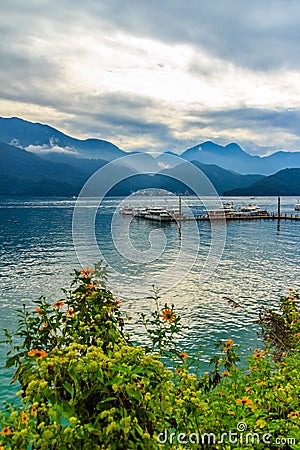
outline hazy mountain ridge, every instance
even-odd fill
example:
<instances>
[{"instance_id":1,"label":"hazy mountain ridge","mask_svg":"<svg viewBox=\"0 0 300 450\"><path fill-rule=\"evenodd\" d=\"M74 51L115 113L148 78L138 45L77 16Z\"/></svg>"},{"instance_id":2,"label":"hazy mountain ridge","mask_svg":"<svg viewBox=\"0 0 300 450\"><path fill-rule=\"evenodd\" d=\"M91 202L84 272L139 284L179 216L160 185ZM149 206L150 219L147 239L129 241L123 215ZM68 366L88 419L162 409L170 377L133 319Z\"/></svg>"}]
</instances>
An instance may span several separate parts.
<instances>
[{"instance_id":1,"label":"hazy mountain ridge","mask_svg":"<svg viewBox=\"0 0 300 450\"><path fill-rule=\"evenodd\" d=\"M300 167L300 152L277 152L269 156L260 157L251 155L246 152L237 144L233 143L223 146L208 141L190 148L184 151L180 156L185 159L191 161L198 161L207 164L215 164L229 170L233 170L242 174L250 174L250 173L266 175L270 175L283 169L287 168Z\"/></svg>"},{"instance_id":2,"label":"hazy mountain ridge","mask_svg":"<svg viewBox=\"0 0 300 450\"><path fill-rule=\"evenodd\" d=\"M242 195L274 195L300 195L300 190L296 181L287 185L280 175L265 178L261 173L283 164L283 161L293 161L300 166L300 152L291 153L279 152L267 157L252 156L247 153L237 144L233 143L223 146L207 141L184 151L180 156L175 158L173 152L166 152L156 158L146 153L139 154L137 166L131 158L119 159L123 156L136 154L136 152L126 153L110 142L98 139L81 140L70 137L47 125L33 123L17 118L0 118L0 139L7 143L0 143L0 195L78 195L85 181L96 171L109 162L117 159L121 178L136 175L119 184L111 193L115 195L128 195L132 191L149 187L155 187L167 189L175 193L190 190L177 180L188 165L185 161L193 162L211 181L219 194ZM158 173L154 177L142 173L146 171ZM300 171L295 171L292 176L299 179ZM19 148L8 144L13 141ZM39 149L38 153L29 151Z\"/></svg>"},{"instance_id":3,"label":"hazy mountain ridge","mask_svg":"<svg viewBox=\"0 0 300 450\"><path fill-rule=\"evenodd\" d=\"M91 139L82 140L71 137L46 124L34 123L13 117L15 118L0 118L0 141L20 147L31 151L38 150L46 155L48 151L58 149L57 153L65 151L73 156L110 160L124 156L126 153L110 142L105 140L89 138Z\"/></svg>"},{"instance_id":4,"label":"hazy mountain ridge","mask_svg":"<svg viewBox=\"0 0 300 450\"><path fill-rule=\"evenodd\" d=\"M258 181L247 187L230 190L226 191L224 195L233 196L277 196L279 195L296 196L300 195L300 168L293 168L289 169L285 169L263 179Z\"/></svg>"}]
</instances>

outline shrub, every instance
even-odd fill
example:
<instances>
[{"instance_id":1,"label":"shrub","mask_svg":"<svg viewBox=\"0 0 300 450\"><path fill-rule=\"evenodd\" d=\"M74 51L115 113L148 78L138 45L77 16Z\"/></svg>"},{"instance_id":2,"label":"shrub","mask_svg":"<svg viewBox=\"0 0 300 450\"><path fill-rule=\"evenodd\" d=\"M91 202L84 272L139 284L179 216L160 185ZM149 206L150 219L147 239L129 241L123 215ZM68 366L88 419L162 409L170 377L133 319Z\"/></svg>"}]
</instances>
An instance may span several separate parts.
<instances>
[{"instance_id":1,"label":"shrub","mask_svg":"<svg viewBox=\"0 0 300 450\"><path fill-rule=\"evenodd\" d=\"M160 306L157 291L154 295L156 307L150 318L142 317L152 345L144 347L133 345L123 332L124 324L119 304L105 285L106 271L97 264L94 271L87 269L75 273L71 289L65 292L65 298L51 305L42 297L33 311L19 310L20 321L16 336L22 342L17 345L13 335L6 330L7 341L12 347L6 366L16 365L14 379L21 382L22 407L7 404L0 416L2 427L0 449L29 449L50 450L81 449L124 450L135 449L148 450L157 449L210 448L223 449L240 448L259 449L299 449L300 429L300 347L298 294L291 291L289 296L280 300L280 314L267 311L268 317L261 314L262 334L270 348L255 349L247 364L239 365L238 346L231 338L217 343L218 354L211 359L212 369L207 373L199 373L195 368L196 361L178 347L174 339L176 333L180 332L180 320L173 305ZM166 369L165 357L172 358L172 370Z\"/></svg>"}]
</instances>

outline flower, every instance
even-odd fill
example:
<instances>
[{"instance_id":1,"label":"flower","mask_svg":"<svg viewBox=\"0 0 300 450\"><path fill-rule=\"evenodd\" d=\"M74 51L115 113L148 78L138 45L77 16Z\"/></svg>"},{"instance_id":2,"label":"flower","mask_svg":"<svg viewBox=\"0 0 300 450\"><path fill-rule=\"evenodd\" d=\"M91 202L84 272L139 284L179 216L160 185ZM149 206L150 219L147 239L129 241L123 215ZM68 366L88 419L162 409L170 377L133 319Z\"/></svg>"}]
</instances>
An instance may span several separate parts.
<instances>
[{"instance_id":1,"label":"flower","mask_svg":"<svg viewBox=\"0 0 300 450\"><path fill-rule=\"evenodd\" d=\"M88 284L90 285L86 285L86 289L90 290L94 289L94 285L92 284Z\"/></svg>"},{"instance_id":2,"label":"flower","mask_svg":"<svg viewBox=\"0 0 300 450\"><path fill-rule=\"evenodd\" d=\"M287 418L294 418L299 416L300 415L299 411L294 411L292 412L287 415Z\"/></svg>"},{"instance_id":3,"label":"flower","mask_svg":"<svg viewBox=\"0 0 300 450\"><path fill-rule=\"evenodd\" d=\"M252 400L246 397L242 397L244 398L238 399L236 401L237 404L247 405L250 404L248 405L252 404Z\"/></svg>"},{"instance_id":4,"label":"flower","mask_svg":"<svg viewBox=\"0 0 300 450\"><path fill-rule=\"evenodd\" d=\"M83 278L90 278L94 271L94 269L87 267L83 269L80 271L80 275L81 274Z\"/></svg>"},{"instance_id":5,"label":"flower","mask_svg":"<svg viewBox=\"0 0 300 450\"><path fill-rule=\"evenodd\" d=\"M226 377L227 376L231 376L231 375L228 371L224 371L222 374L222 376Z\"/></svg>"},{"instance_id":6,"label":"flower","mask_svg":"<svg viewBox=\"0 0 300 450\"><path fill-rule=\"evenodd\" d=\"M58 309L60 309L64 304L64 302L60 301L58 301L54 303L53 306L54 307Z\"/></svg>"},{"instance_id":7,"label":"flower","mask_svg":"<svg viewBox=\"0 0 300 450\"><path fill-rule=\"evenodd\" d=\"M28 424L28 416L26 411L22 411L21 418L22 423L24 424Z\"/></svg>"},{"instance_id":8,"label":"flower","mask_svg":"<svg viewBox=\"0 0 300 450\"><path fill-rule=\"evenodd\" d=\"M225 344L225 348L231 348L233 344L233 340L229 338L229 340L228 338Z\"/></svg>"},{"instance_id":9,"label":"flower","mask_svg":"<svg viewBox=\"0 0 300 450\"><path fill-rule=\"evenodd\" d=\"M35 311L40 314L42 310L42 308L41 307L37 307L36 309L35 307Z\"/></svg>"},{"instance_id":10,"label":"flower","mask_svg":"<svg viewBox=\"0 0 300 450\"><path fill-rule=\"evenodd\" d=\"M258 368L257 367L256 365L253 366L251 366L250 365L249 370L252 371Z\"/></svg>"},{"instance_id":11,"label":"flower","mask_svg":"<svg viewBox=\"0 0 300 450\"><path fill-rule=\"evenodd\" d=\"M175 370L175 374L179 375L182 371L180 368L178 368Z\"/></svg>"},{"instance_id":12,"label":"flower","mask_svg":"<svg viewBox=\"0 0 300 450\"><path fill-rule=\"evenodd\" d=\"M48 353L42 350L34 349L28 352L28 356L37 356L38 358L42 358L47 356L48 354Z\"/></svg>"},{"instance_id":13,"label":"flower","mask_svg":"<svg viewBox=\"0 0 300 450\"><path fill-rule=\"evenodd\" d=\"M176 318L172 310L168 308L162 310L162 319L165 321L169 322L173 322L177 319Z\"/></svg>"},{"instance_id":14,"label":"flower","mask_svg":"<svg viewBox=\"0 0 300 450\"><path fill-rule=\"evenodd\" d=\"M259 352L254 353L253 357L256 359L260 358L264 355L263 354L260 350Z\"/></svg>"},{"instance_id":15,"label":"flower","mask_svg":"<svg viewBox=\"0 0 300 450\"><path fill-rule=\"evenodd\" d=\"M228 411L228 414L231 415L235 415L235 412L233 411Z\"/></svg>"},{"instance_id":16,"label":"flower","mask_svg":"<svg viewBox=\"0 0 300 450\"><path fill-rule=\"evenodd\" d=\"M188 354L184 352L181 352L179 355L180 358L185 359L188 357Z\"/></svg>"},{"instance_id":17,"label":"flower","mask_svg":"<svg viewBox=\"0 0 300 450\"><path fill-rule=\"evenodd\" d=\"M30 414L32 415L36 415L37 413L37 407L34 405L31 406L31 410Z\"/></svg>"},{"instance_id":18,"label":"flower","mask_svg":"<svg viewBox=\"0 0 300 450\"><path fill-rule=\"evenodd\" d=\"M11 434L12 432L11 428L9 426L5 426L7 427L2 428L1 435L4 436Z\"/></svg>"},{"instance_id":19,"label":"flower","mask_svg":"<svg viewBox=\"0 0 300 450\"><path fill-rule=\"evenodd\" d=\"M115 300L115 304L117 308L121 303L121 301L117 300Z\"/></svg>"},{"instance_id":20,"label":"flower","mask_svg":"<svg viewBox=\"0 0 300 450\"><path fill-rule=\"evenodd\" d=\"M72 317L76 314L75 313L73 309L71 308L70 307L67 311L67 316Z\"/></svg>"},{"instance_id":21,"label":"flower","mask_svg":"<svg viewBox=\"0 0 300 450\"><path fill-rule=\"evenodd\" d=\"M247 386L244 388L246 392L247 392L251 391L251 387L249 386Z\"/></svg>"}]
</instances>

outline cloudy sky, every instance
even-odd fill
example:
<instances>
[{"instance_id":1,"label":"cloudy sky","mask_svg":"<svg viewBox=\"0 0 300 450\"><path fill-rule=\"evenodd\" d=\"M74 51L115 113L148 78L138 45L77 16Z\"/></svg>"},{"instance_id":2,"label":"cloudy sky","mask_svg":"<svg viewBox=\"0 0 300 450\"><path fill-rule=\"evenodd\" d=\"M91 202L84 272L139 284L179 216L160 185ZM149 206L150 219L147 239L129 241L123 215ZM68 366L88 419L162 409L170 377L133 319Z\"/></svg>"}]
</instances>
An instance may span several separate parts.
<instances>
[{"instance_id":1,"label":"cloudy sky","mask_svg":"<svg viewBox=\"0 0 300 450\"><path fill-rule=\"evenodd\" d=\"M49 124L77 138L96 137L109 140L123 149L156 152L170 150L178 152L209 139L224 145L235 140L251 154L268 154L278 150L300 151L300 0L136 0L0 0L0 117L14 116Z\"/></svg>"}]
</instances>

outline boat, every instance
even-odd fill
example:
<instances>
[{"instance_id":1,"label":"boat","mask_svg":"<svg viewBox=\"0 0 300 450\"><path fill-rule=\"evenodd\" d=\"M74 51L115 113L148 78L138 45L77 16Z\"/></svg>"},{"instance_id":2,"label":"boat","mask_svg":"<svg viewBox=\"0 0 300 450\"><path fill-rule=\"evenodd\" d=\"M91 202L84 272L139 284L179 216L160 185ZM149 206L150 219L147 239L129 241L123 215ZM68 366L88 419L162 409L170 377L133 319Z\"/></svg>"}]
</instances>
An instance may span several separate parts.
<instances>
[{"instance_id":1,"label":"boat","mask_svg":"<svg viewBox=\"0 0 300 450\"><path fill-rule=\"evenodd\" d=\"M161 222L170 222L174 220L173 216L172 216L168 210L158 207L152 207L154 208L149 208L145 214L144 213L144 218L150 220Z\"/></svg>"},{"instance_id":2,"label":"boat","mask_svg":"<svg viewBox=\"0 0 300 450\"><path fill-rule=\"evenodd\" d=\"M296 211L300 211L300 200L298 200L295 205L294 210Z\"/></svg>"},{"instance_id":3,"label":"boat","mask_svg":"<svg viewBox=\"0 0 300 450\"><path fill-rule=\"evenodd\" d=\"M227 203L223 203L223 208L225 215L235 215L239 212L238 211L234 205L233 202L225 202Z\"/></svg>"},{"instance_id":4,"label":"boat","mask_svg":"<svg viewBox=\"0 0 300 450\"><path fill-rule=\"evenodd\" d=\"M249 204L241 206L238 211L241 215L248 215L253 216L262 215L266 215L268 214L266 210L253 203L249 203Z\"/></svg>"},{"instance_id":5,"label":"boat","mask_svg":"<svg viewBox=\"0 0 300 450\"><path fill-rule=\"evenodd\" d=\"M119 210L119 213L122 215L134 216L136 211L132 206L128 205L126 205L122 206Z\"/></svg>"}]
</instances>

